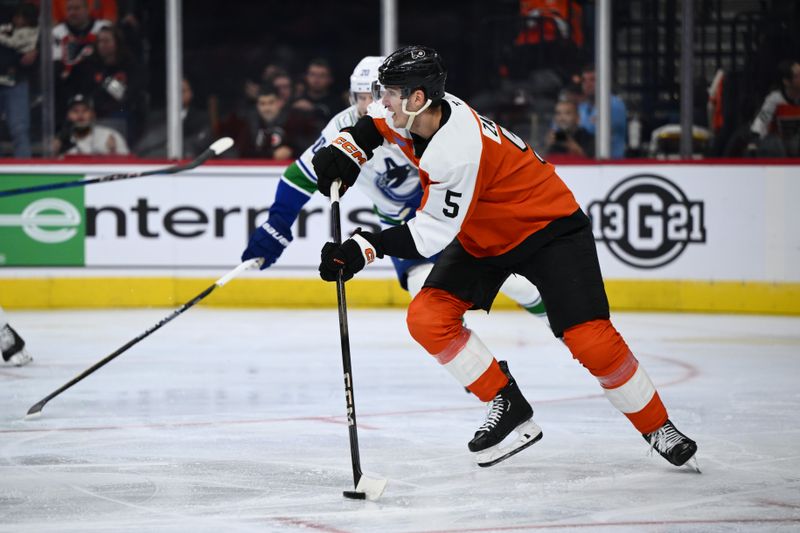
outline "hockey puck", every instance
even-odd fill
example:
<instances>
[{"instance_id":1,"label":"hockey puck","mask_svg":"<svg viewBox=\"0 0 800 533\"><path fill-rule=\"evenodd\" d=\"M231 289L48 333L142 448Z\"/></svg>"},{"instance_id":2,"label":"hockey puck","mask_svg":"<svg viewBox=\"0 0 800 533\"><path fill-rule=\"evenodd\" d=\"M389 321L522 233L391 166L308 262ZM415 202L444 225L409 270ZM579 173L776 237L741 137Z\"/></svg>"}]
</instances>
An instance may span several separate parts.
<instances>
[{"instance_id":1,"label":"hockey puck","mask_svg":"<svg viewBox=\"0 0 800 533\"><path fill-rule=\"evenodd\" d=\"M366 495L364 492L352 491L343 491L343 495L345 498L358 500L362 500L366 499Z\"/></svg>"}]
</instances>

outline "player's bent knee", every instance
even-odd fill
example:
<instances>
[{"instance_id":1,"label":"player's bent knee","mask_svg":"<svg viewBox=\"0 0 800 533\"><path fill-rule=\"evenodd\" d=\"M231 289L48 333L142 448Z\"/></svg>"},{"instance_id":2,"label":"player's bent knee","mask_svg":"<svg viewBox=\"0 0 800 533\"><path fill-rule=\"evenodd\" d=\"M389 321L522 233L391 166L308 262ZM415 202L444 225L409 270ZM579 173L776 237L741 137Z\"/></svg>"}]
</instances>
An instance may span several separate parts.
<instances>
[{"instance_id":1,"label":"player's bent knee","mask_svg":"<svg viewBox=\"0 0 800 533\"><path fill-rule=\"evenodd\" d=\"M407 326L412 337L432 355L442 352L460 333L463 328L462 321L463 314L471 305L443 290L429 287L424 287L414 298L409 306L407 314Z\"/></svg>"},{"instance_id":2,"label":"player's bent knee","mask_svg":"<svg viewBox=\"0 0 800 533\"><path fill-rule=\"evenodd\" d=\"M595 376L601 376L610 374L627 360L631 353L629 348L622 337L607 318L586 322L569 328L564 332L563 339L575 358Z\"/></svg>"}]
</instances>

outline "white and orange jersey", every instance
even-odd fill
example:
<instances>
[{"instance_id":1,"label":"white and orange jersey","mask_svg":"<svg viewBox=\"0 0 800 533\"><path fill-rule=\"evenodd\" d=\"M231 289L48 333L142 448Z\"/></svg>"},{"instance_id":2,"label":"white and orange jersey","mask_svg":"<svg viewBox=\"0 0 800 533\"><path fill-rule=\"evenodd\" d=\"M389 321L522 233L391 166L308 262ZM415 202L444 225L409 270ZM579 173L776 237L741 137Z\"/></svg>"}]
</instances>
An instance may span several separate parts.
<instances>
[{"instance_id":1,"label":"white and orange jersey","mask_svg":"<svg viewBox=\"0 0 800 533\"><path fill-rule=\"evenodd\" d=\"M399 225L417 207L421 194L421 189L416 166L410 164L397 145L385 144L374 150L373 157L362 166L356 185L373 203L377 215L383 224L387 226ZM351 127L359 120L357 105L353 105L334 116L325 127L316 142L305 150L297 160L285 170L281 180L309 198L317 191L317 178L312 161L314 156L320 148L331 143L338 135L340 130ZM301 205L292 207L299 212Z\"/></svg>"},{"instance_id":2,"label":"white and orange jersey","mask_svg":"<svg viewBox=\"0 0 800 533\"><path fill-rule=\"evenodd\" d=\"M782 115L789 115L796 114L799 102L795 101L793 102L788 99L786 93L780 89L776 89L767 95L758 114L752 123L750 130L763 139L767 134L777 130L777 119Z\"/></svg>"},{"instance_id":3,"label":"white and orange jersey","mask_svg":"<svg viewBox=\"0 0 800 533\"><path fill-rule=\"evenodd\" d=\"M490 120L479 115L459 98L446 94L444 100L450 109L450 116L430 140L421 157L416 157L407 131L395 129L385 115L370 109L370 114L376 126L386 140L399 146L412 162L418 166L424 195L416 217L407 223L418 253L429 258L443 249L456 237L469 253L477 257L497 256L513 249L529 236L547 226L551 221L568 216L580 208L571 192L555 172L554 167L540 158L522 139Z\"/></svg>"}]
</instances>

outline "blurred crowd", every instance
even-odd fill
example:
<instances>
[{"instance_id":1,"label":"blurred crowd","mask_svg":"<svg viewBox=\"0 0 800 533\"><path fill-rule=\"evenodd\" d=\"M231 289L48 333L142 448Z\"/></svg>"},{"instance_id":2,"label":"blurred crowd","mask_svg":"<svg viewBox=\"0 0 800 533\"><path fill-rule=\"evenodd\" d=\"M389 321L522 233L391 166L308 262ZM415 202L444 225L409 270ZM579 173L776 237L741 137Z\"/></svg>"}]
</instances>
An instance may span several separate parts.
<instances>
[{"instance_id":1,"label":"blurred crowd","mask_svg":"<svg viewBox=\"0 0 800 533\"><path fill-rule=\"evenodd\" d=\"M148 72L144 39L134 2L87 0L53 0L52 54L54 73L56 136L51 147L57 156L136 156L146 158L164 158L166 154L166 114L164 109L152 109L148 92ZM324 58L314 58L298 76L277 64L266 65L254 80L244 80L240 102L225 117L213 116L208 102L197 102L190 78L182 81L182 118L185 157L192 157L206 148L218 136L232 136L236 142L233 158L289 159L300 153L317 138L320 130L334 114L348 106L347 92L335 92L332 68ZM0 26L0 109L7 139L2 156L28 159L33 156L31 109L41 102L34 102L35 84L39 71L39 16L37 3L28 0L9 2L0 1L0 15L5 23Z\"/></svg>"},{"instance_id":2,"label":"blurred crowd","mask_svg":"<svg viewBox=\"0 0 800 533\"><path fill-rule=\"evenodd\" d=\"M510 27L515 39L498 54L497 78L501 81L471 100L472 104L527 139L543 154L558 154L560 159L594 158L596 129L594 48L584 34L593 33L595 20L593 0L518 0L519 12ZM777 9L769 2L727 2L723 0L705 0L694 3L695 14L718 32L739 19L763 20L763 26L751 25L750 51L741 51L737 69L718 67L712 80L706 82L699 59L692 65L693 99L692 158L713 157L800 157L800 39L800 29L789 20L781 20L781 10L793 11L787 3ZM680 70L672 70L672 79L663 64L675 61L665 51L651 52L648 63L647 48L665 39L661 36L642 38L645 29L664 30L658 15L640 12L647 8L667 11L676 4L667 0L643 0L615 4L616 31L625 30L641 39L637 46L615 34L612 38L611 159L636 158L680 159L680 93L675 84ZM647 108L645 90L647 72L663 86L646 90L668 94L668 112ZM628 95L642 89L632 106L619 91L622 70L626 72ZM757 63L762 79L743 83L742 76L749 76L747 63ZM777 20L773 35L764 35L771 20ZM729 43L718 44L717 57ZM705 33L695 32L695 40L704 38ZM680 27L680 20L670 20L676 29ZM706 44L694 42L696 51ZM623 60L613 56L619 52Z\"/></svg>"},{"instance_id":3,"label":"blurred crowd","mask_svg":"<svg viewBox=\"0 0 800 533\"><path fill-rule=\"evenodd\" d=\"M53 0L52 54L54 81L56 134L49 148L59 157L96 155L156 158L166 157L166 110L153 105L149 42L143 27L141 4L135 0ZM594 158L596 125L595 94L596 71L591 61L593 53L584 34L594 24L591 0L519 0L518 24L506 57L497 65L499 84L462 96L479 111L491 116L529 141L540 153L574 159ZM302 65L277 59L262 62L253 74L236 81L241 89L235 102L221 112L213 93L197 99L190 76L182 81L182 117L185 157L195 156L217 137L230 136L237 142L228 157L287 160L297 156L315 140L328 119L349 105L346 88L325 57L313 57ZM0 0L0 156L22 158L39 157L44 151L37 129L41 114L39 8L37 0ZM726 74L721 70L707 89L708 119L694 122L694 155L800 157L800 58L775 58L774 85L748 123L733 134L725 133L725 147L712 153L715 135L719 144L724 127ZM611 103L611 157L678 157L680 124L665 123L649 129L644 139L641 120L644 110L630 112L624 98L613 91Z\"/></svg>"}]
</instances>

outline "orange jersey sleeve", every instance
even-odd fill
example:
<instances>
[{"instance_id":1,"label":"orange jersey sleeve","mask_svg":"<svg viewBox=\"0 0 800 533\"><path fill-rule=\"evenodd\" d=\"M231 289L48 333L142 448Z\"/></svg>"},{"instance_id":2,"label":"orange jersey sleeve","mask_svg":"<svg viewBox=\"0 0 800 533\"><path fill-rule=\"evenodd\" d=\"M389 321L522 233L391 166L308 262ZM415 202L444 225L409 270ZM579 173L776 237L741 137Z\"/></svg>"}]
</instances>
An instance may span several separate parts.
<instances>
[{"instance_id":1,"label":"orange jersey sleeve","mask_svg":"<svg viewBox=\"0 0 800 533\"><path fill-rule=\"evenodd\" d=\"M501 126L469 109L474 118L480 125L482 149L476 185L479 192L477 199L473 199L470 215L462 226L458 238L466 250L477 257L500 255L511 250L532 234L543 228L554 220L568 216L580 208L572 193L556 173L554 166L544 161L534 150L518 137Z\"/></svg>"}]
</instances>

